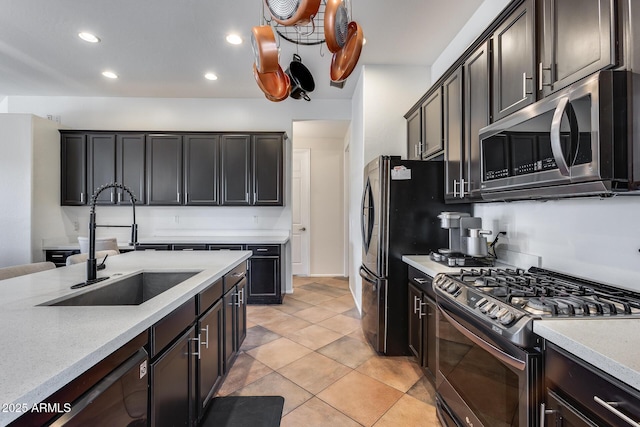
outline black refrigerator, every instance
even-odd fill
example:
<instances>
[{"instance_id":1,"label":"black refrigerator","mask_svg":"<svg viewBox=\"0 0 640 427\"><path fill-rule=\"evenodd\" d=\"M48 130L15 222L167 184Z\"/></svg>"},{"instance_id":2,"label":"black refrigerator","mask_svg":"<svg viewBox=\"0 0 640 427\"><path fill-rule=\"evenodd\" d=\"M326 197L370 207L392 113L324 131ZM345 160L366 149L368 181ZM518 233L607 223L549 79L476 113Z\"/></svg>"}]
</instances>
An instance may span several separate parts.
<instances>
[{"instance_id":1,"label":"black refrigerator","mask_svg":"<svg viewBox=\"0 0 640 427\"><path fill-rule=\"evenodd\" d=\"M426 254L449 246L447 230L441 228L438 214L448 210L444 200L444 161L432 161L403 160L399 157L381 156L368 163L364 171L364 186L361 205L362 263L359 273L362 279L362 328L365 336L376 352L389 356L409 355L408 340L408 265L401 260L403 255ZM455 211L470 212L470 205L456 205Z\"/></svg>"}]
</instances>

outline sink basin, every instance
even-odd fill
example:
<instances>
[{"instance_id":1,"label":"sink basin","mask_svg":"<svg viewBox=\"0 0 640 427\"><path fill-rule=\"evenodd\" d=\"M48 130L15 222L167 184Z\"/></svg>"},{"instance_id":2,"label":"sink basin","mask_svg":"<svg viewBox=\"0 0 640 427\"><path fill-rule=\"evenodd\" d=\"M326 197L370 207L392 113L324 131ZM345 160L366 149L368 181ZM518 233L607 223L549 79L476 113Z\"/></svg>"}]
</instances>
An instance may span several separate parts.
<instances>
[{"instance_id":1,"label":"sink basin","mask_svg":"<svg viewBox=\"0 0 640 427\"><path fill-rule=\"evenodd\" d=\"M115 281L108 285L102 287L79 295L67 297L41 304L44 306L84 306L139 305L155 297L198 273L199 272L144 272Z\"/></svg>"}]
</instances>

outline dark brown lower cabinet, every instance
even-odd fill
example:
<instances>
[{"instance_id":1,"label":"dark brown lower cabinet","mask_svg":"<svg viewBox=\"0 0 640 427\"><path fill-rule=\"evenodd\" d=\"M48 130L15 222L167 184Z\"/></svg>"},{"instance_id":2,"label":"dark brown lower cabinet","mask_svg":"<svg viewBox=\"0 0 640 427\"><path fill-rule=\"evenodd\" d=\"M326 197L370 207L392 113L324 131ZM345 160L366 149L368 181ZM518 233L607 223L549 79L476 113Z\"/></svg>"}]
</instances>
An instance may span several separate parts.
<instances>
[{"instance_id":1,"label":"dark brown lower cabinet","mask_svg":"<svg viewBox=\"0 0 640 427\"><path fill-rule=\"evenodd\" d=\"M223 297L224 327L224 373L228 372L235 358L236 340L236 332L237 328L236 323L236 314L237 312L235 303L236 297L236 288L234 287L227 292Z\"/></svg>"},{"instance_id":2,"label":"dark brown lower cabinet","mask_svg":"<svg viewBox=\"0 0 640 427\"><path fill-rule=\"evenodd\" d=\"M411 353L417 360L428 379L433 382L435 381L436 365L436 313L437 307L434 300L430 296L432 278L420 272L413 267L409 267L408 304L409 326L409 349Z\"/></svg>"},{"instance_id":3,"label":"dark brown lower cabinet","mask_svg":"<svg viewBox=\"0 0 640 427\"><path fill-rule=\"evenodd\" d=\"M199 320L198 328L200 332L200 357L198 365L199 390L198 399L198 419L202 418L208 404L213 397L217 388L221 382L223 375L222 344L221 339L223 335L223 314L222 301L218 301L215 305L208 310Z\"/></svg>"},{"instance_id":4,"label":"dark brown lower cabinet","mask_svg":"<svg viewBox=\"0 0 640 427\"><path fill-rule=\"evenodd\" d=\"M150 407L151 414L150 418L151 426L189 426L194 418L195 386L194 375L197 358L197 344L195 326L192 326L167 350L151 363L150 374L150 388L151 392Z\"/></svg>"},{"instance_id":5,"label":"dark brown lower cabinet","mask_svg":"<svg viewBox=\"0 0 640 427\"><path fill-rule=\"evenodd\" d=\"M280 267L281 263L280 250L280 245L248 245L246 250L251 250L253 254L249 261L249 281L246 301L251 304L278 304L282 303L281 279L281 272Z\"/></svg>"}]
</instances>

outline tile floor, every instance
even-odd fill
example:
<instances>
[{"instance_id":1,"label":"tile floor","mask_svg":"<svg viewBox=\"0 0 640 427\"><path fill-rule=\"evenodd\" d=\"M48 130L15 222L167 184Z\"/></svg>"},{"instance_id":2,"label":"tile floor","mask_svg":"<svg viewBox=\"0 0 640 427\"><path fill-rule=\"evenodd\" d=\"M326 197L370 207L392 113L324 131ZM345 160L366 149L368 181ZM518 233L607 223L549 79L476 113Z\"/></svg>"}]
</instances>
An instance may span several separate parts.
<instances>
[{"instance_id":1,"label":"tile floor","mask_svg":"<svg viewBox=\"0 0 640 427\"><path fill-rule=\"evenodd\" d=\"M435 391L416 363L410 357L384 357L377 355L365 341L361 331L359 314L356 308L346 279L293 277L294 294L286 294L283 305L251 305L247 307L247 336L232 368L217 395L282 395L285 399L281 426L288 427L412 426L440 426L435 413Z\"/></svg>"}]
</instances>

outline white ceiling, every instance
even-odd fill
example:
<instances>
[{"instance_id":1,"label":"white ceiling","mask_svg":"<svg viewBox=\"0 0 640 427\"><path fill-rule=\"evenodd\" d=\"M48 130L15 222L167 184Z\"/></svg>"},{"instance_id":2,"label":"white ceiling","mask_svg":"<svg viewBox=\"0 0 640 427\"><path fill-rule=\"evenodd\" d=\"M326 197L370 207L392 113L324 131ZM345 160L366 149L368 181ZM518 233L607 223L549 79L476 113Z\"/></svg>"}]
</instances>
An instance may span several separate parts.
<instances>
[{"instance_id":1,"label":"white ceiling","mask_svg":"<svg viewBox=\"0 0 640 427\"><path fill-rule=\"evenodd\" d=\"M0 0L0 97L10 95L241 98L254 98L263 96L254 79L252 71L253 55L250 41L251 27L261 23L262 2L258 0ZM352 17L363 29L367 41L358 64L430 65L484 0L407 0L393 1L371 0L351 0ZM298 52L314 77L316 88L310 95L312 99L351 99L358 70L354 71L343 89L329 86L330 55L325 45L303 46L282 40L280 62L283 69L287 68L293 53ZM239 32L246 41L240 46L231 46L223 40L228 32ZM91 31L103 40L97 44L88 44L77 37L78 31ZM121 76L116 80L108 80L99 74L106 69L111 69ZM202 76L209 70L219 75L218 81L207 81Z\"/></svg>"}]
</instances>

